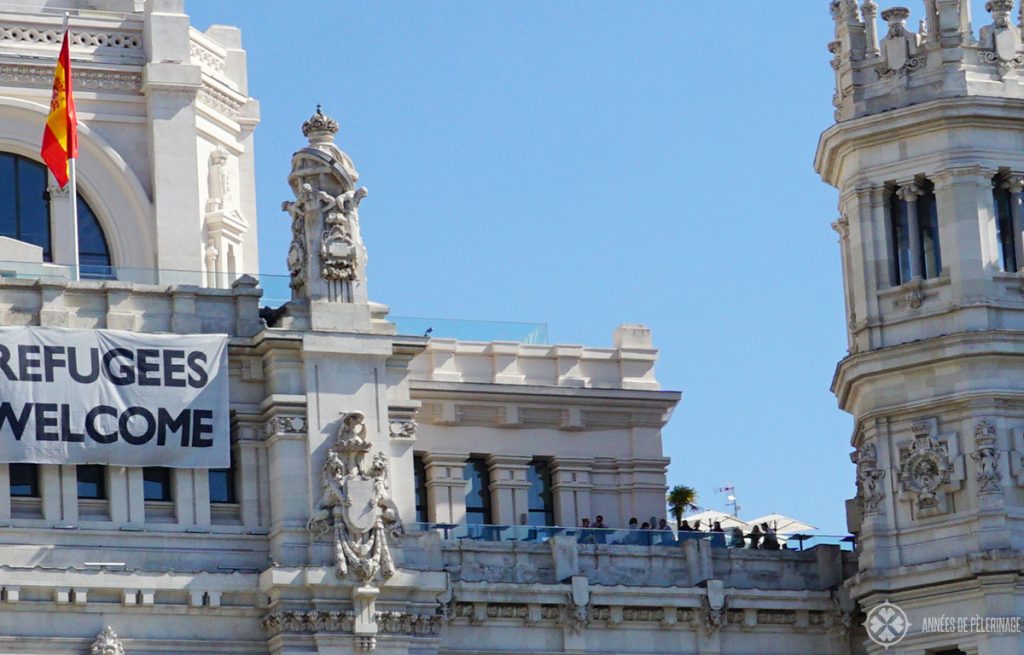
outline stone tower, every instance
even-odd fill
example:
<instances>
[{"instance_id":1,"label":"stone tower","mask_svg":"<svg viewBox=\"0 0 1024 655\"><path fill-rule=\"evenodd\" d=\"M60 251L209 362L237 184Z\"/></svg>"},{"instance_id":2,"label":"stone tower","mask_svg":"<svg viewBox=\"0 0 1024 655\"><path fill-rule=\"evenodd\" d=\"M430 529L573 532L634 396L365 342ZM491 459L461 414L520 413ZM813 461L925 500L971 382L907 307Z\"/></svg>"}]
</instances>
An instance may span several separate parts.
<instances>
[{"instance_id":1,"label":"stone tower","mask_svg":"<svg viewBox=\"0 0 1024 655\"><path fill-rule=\"evenodd\" d=\"M875 0L831 2L836 37L829 45L836 77L835 124L822 134L815 160L816 171L839 191L839 218L833 225L840 237L850 353L839 364L832 384L841 408L855 416L852 459L856 465L857 495L847 507L849 527L859 536L859 571L847 581L847 589L865 612L887 599L905 609L912 627L898 648L908 653L1021 653L1024 640L1019 634L924 632L926 617L1003 617L1024 615L1020 576L1024 538L1024 288L1021 212L1024 165L1024 50L1020 42L1024 9L1014 10L1014 0L989 0L983 28L974 33L969 0L923 0L914 11L898 6L880 11ZM883 652L883 646L866 641L868 653Z\"/></svg>"}]
</instances>

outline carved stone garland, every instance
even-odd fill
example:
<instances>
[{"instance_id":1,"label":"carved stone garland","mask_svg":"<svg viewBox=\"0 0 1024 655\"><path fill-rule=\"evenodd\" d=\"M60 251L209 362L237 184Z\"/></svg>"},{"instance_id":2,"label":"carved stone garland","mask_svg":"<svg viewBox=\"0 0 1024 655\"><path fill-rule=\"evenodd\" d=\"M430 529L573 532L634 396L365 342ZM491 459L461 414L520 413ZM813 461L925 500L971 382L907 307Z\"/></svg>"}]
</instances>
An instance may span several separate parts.
<instances>
[{"instance_id":1,"label":"carved stone garland","mask_svg":"<svg viewBox=\"0 0 1024 655\"><path fill-rule=\"evenodd\" d=\"M403 528L396 505L390 496L388 456L381 452L376 453L368 466L365 460L373 446L368 441L364 413L356 411L344 414L332 448L328 450L322 472L322 491L315 510L308 523L308 529L318 536L331 532L334 540L335 572L340 579L352 574L359 582L353 589L353 601L355 608L354 633L356 650L374 650L377 630L375 600L379 592L374 583L378 576L385 581L395 574L395 566L388 543L388 537L403 534Z\"/></svg>"},{"instance_id":2,"label":"carved stone garland","mask_svg":"<svg viewBox=\"0 0 1024 655\"><path fill-rule=\"evenodd\" d=\"M98 634L91 646L90 655L125 655L125 650L122 643L117 635L109 625Z\"/></svg>"}]
</instances>

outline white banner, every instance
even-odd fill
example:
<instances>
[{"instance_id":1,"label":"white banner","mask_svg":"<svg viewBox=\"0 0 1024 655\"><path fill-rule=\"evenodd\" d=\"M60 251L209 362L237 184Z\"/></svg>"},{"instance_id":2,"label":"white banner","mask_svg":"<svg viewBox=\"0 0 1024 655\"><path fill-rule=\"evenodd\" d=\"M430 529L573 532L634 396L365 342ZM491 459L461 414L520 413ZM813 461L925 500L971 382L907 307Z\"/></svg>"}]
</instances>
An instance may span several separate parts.
<instances>
[{"instance_id":1,"label":"white banner","mask_svg":"<svg viewBox=\"0 0 1024 655\"><path fill-rule=\"evenodd\" d=\"M227 468L229 464L229 428L227 342L226 335L163 335L104 330L10 327L0 329L0 462L65 464L103 464L189 468Z\"/></svg>"}]
</instances>

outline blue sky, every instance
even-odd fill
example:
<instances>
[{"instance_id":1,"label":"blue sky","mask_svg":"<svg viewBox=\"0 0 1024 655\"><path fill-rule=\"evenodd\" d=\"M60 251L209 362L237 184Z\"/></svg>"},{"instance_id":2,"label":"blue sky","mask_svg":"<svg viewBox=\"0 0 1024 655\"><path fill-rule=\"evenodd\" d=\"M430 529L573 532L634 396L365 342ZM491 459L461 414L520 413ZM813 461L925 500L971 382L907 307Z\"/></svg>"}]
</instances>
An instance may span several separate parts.
<instances>
[{"instance_id":1,"label":"blue sky","mask_svg":"<svg viewBox=\"0 0 1024 655\"><path fill-rule=\"evenodd\" d=\"M661 353L657 370L664 387L685 394L664 434L665 453L672 458L669 482L694 485L702 506L724 510L726 497L713 489L733 482L745 517L776 511L805 519L831 534L846 533L843 500L853 494L853 468L848 459L851 419L837 409L828 385L846 346L838 245L831 228L838 196L811 169L818 134L832 123L833 77L826 48L833 29L827 1L743 2L477 2L304 2L193 0L185 5L200 30L214 23L239 25L249 56L250 92L262 102L256 146L262 272L284 273L288 224L279 204L290 197L285 181L292 152L305 143L298 128L319 102L341 125L338 142L352 156L370 193L360 212L369 254L370 295L400 315L548 322L552 342L607 346L618 323L639 321L651 327ZM915 26L921 3L911 2Z\"/></svg>"}]
</instances>

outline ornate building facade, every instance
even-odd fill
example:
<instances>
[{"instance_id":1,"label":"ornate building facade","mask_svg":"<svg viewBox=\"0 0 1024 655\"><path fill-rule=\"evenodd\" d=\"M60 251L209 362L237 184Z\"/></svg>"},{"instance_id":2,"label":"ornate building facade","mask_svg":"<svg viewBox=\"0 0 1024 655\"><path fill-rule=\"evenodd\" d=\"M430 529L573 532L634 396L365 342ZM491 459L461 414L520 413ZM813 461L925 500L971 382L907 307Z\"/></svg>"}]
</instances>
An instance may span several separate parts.
<instances>
[{"instance_id":1,"label":"ornate building facade","mask_svg":"<svg viewBox=\"0 0 1024 655\"><path fill-rule=\"evenodd\" d=\"M1015 530L1024 435L1015 417L1021 249L1019 110L1024 53L1008 2L991 1L992 24L973 36L967 1L928 0L924 32L910 32L903 8L883 11L889 32L878 37L874 2L835 1L836 123L823 136L815 166L840 192L840 231L850 332L850 355L839 364L834 385L842 407L858 418L854 441L858 496L847 505L858 553L829 546L778 552L717 548L702 538L653 544L580 538L579 521L602 514L610 525L664 514L666 467L660 433L681 395L659 388L651 332L641 325L621 325L608 348L471 341L401 334L383 305L370 300L359 212L373 209L353 161L338 144L339 124L318 108L297 134L283 210L293 238L280 255L289 272L290 301L261 309L252 146L259 104L248 96L241 36L234 28L193 29L180 0L74 0L72 56L82 117L78 262L72 257L70 203L38 164L36 137L46 116L62 16L41 0L7 0L0 13L0 324L124 336L226 334L230 468L202 468L11 461L0 466L0 654L164 654L521 653L852 654L882 651L861 625L865 613L883 599L902 604L916 624L932 614L1020 615ZM1018 653L1019 634L909 634L907 653ZM22 420L0 409L0 440ZM35 435L47 436L45 418L36 417ZM138 378L149 373L139 349Z\"/></svg>"}]
</instances>

